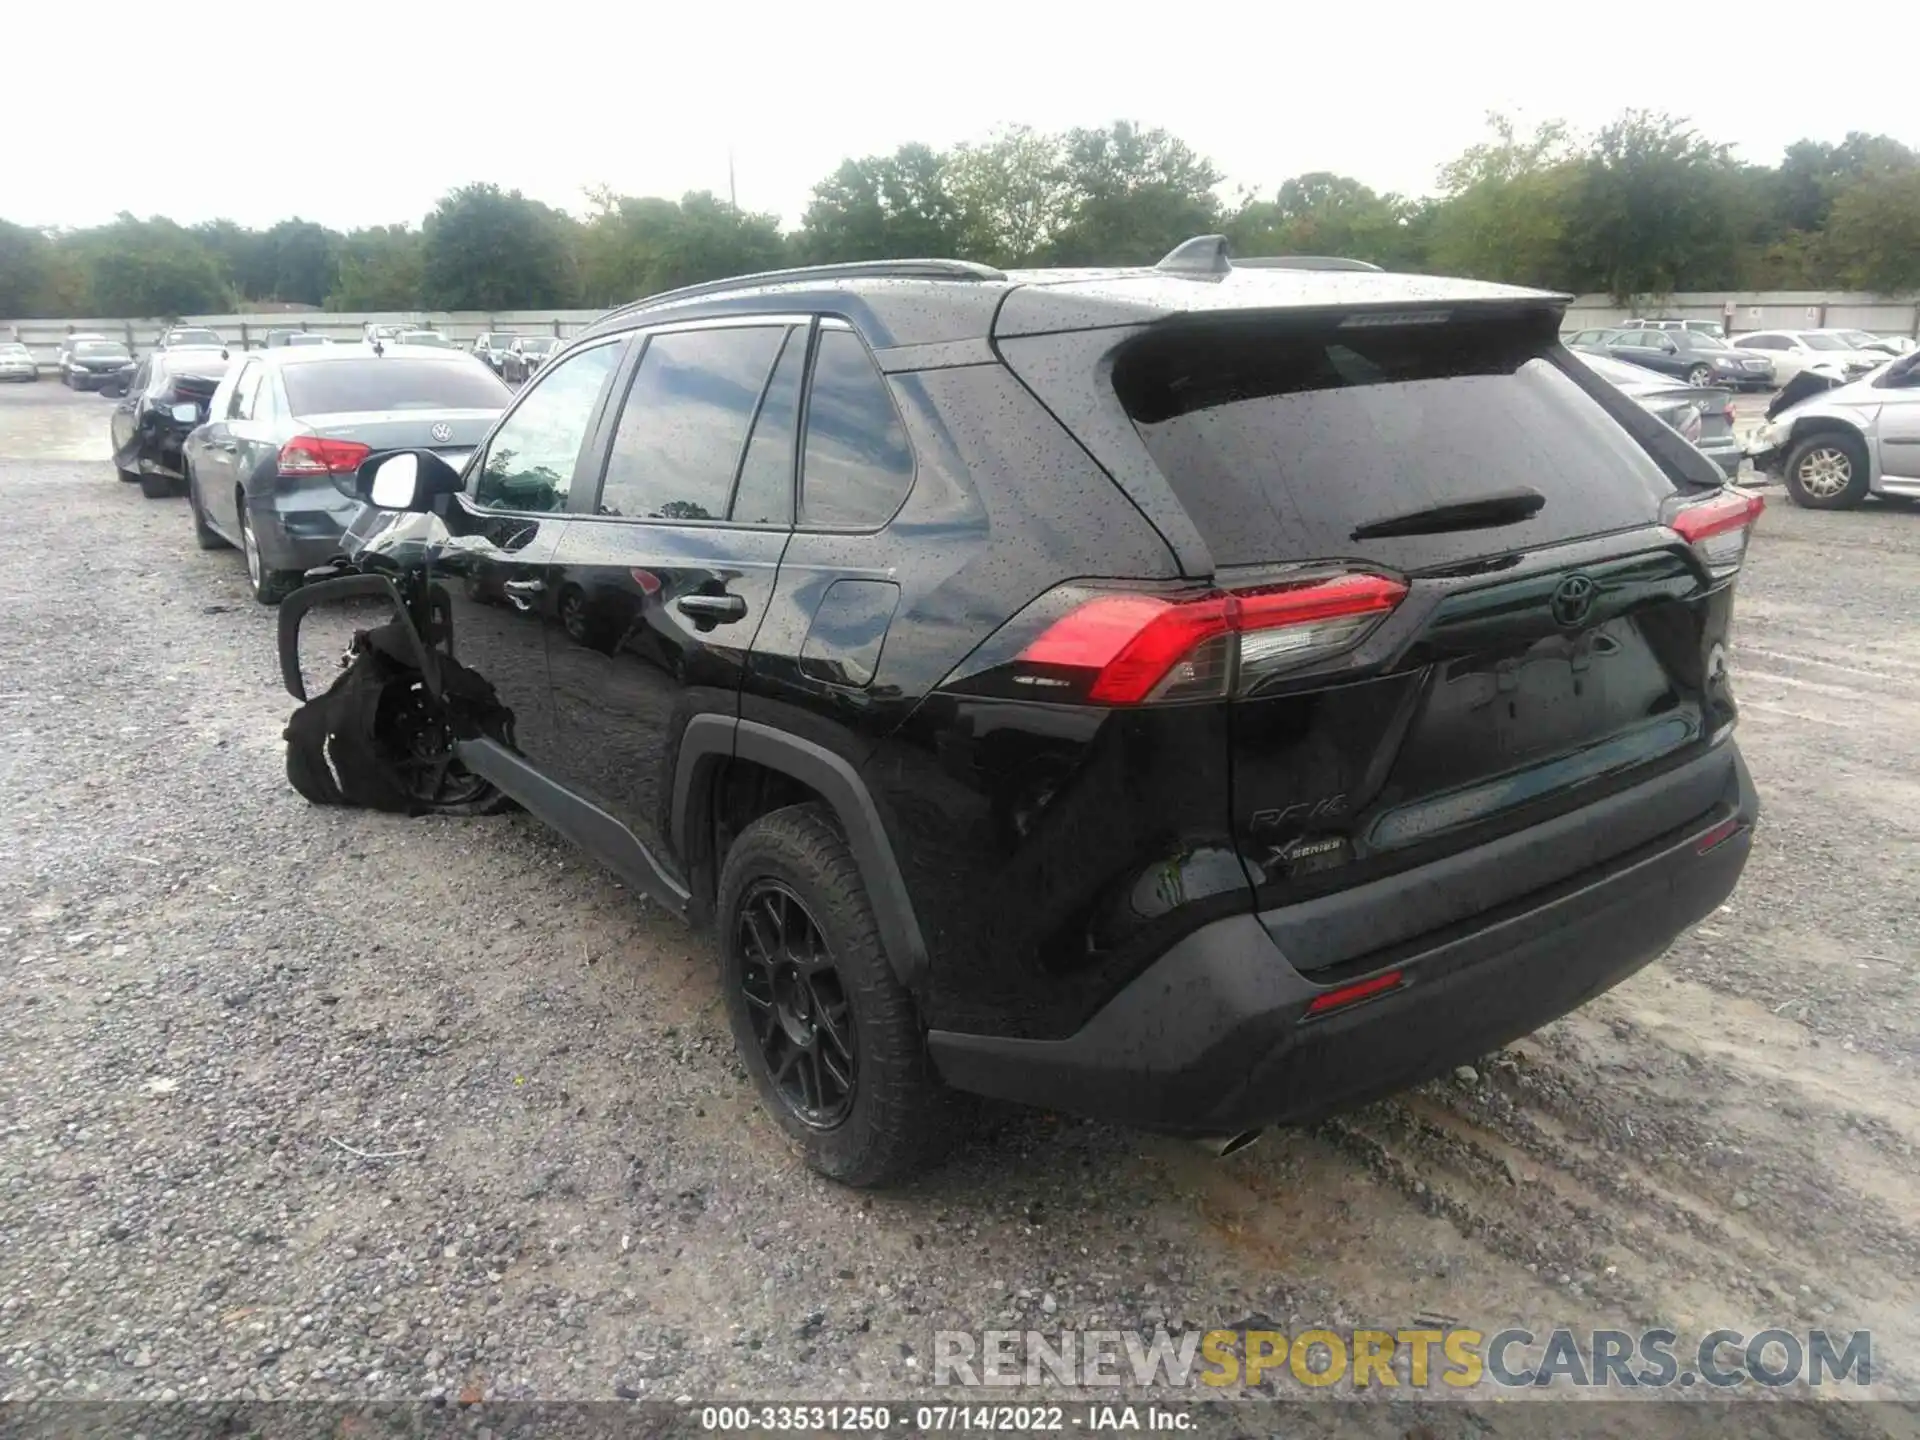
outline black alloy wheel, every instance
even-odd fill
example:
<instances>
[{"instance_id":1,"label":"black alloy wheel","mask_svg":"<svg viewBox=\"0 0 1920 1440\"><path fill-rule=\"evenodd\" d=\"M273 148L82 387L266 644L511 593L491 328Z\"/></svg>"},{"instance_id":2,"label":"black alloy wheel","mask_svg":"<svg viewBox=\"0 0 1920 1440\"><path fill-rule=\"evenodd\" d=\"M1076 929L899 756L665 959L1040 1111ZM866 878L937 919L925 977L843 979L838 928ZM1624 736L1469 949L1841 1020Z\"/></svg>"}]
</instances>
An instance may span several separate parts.
<instances>
[{"instance_id":1,"label":"black alloy wheel","mask_svg":"<svg viewBox=\"0 0 1920 1440\"><path fill-rule=\"evenodd\" d=\"M441 706L433 700L423 681L416 677L389 685L380 698L374 730L395 779L411 801L436 813L481 811L497 802L497 793L492 785L466 768L455 757L454 736Z\"/></svg>"},{"instance_id":2,"label":"black alloy wheel","mask_svg":"<svg viewBox=\"0 0 1920 1440\"><path fill-rule=\"evenodd\" d=\"M737 911L737 941L741 963L737 983L750 1014L754 1035L773 1087L795 1117L813 1129L830 1129L845 1120L853 1105L859 1080L854 1013L820 925L794 891L778 880L762 877L750 887Z\"/></svg>"}]
</instances>

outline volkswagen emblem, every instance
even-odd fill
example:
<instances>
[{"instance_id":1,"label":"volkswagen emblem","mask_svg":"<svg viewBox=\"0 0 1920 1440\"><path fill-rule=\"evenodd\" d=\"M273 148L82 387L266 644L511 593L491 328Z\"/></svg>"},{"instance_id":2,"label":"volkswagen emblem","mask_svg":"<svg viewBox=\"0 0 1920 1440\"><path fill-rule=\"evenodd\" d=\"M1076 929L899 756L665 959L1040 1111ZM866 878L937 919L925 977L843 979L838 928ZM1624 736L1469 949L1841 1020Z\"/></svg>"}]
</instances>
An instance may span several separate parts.
<instances>
[{"instance_id":1,"label":"volkswagen emblem","mask_svg":"<svg viewBox=\"0 0 1920 1440\"><path fill-rule=\"evenodd\" d=\"M453 427L443 422L433 424L430 433L433 440L442 443L450 442L453 437Z\"/></svg>"},{"instance_id":2,"label":"volkswagen emblem","mask_svg":"<svg viewBox=\"0 0 1920 1440\"><path fill-rule=\"evenodd\" d=\"M1554 591L1550 603L1553 620L1563 628L1573 628L1585 621L1592 609L1597 590L1595 582L1584 574L1575 574L1565 578Z\"/></svg>"}]
</instances>

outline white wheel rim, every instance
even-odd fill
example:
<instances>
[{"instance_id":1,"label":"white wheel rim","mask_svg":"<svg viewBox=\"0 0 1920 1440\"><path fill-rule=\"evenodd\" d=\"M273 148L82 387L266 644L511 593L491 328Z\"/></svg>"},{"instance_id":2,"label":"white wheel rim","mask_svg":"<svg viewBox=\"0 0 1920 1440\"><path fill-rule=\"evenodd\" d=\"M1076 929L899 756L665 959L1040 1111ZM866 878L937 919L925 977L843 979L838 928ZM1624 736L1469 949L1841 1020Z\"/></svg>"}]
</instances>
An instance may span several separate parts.
<instances>
[{"instance_id":1,"label":"white wheel rim","mask_svg":"<svg viewBox=\"0 0 1920 1440\"><path fill-rule=\"evenodd\" d=\"M1803 490L1811 496L1824 499L1836 497L1847 488L1852 478L1852 467L1850 459L1845 452L1835 447L1827 446L1810 451L1802 460L1798 470L1798 480Z\"/></svg>"}]
</instances>

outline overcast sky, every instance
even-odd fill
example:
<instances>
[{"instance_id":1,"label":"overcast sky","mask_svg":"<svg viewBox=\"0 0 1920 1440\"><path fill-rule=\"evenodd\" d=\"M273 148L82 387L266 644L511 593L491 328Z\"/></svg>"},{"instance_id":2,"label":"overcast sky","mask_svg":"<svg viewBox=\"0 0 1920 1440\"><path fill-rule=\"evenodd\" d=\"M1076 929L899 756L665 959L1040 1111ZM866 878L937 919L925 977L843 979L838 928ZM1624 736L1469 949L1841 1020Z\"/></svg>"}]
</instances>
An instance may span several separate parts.
<instances>
[{"instance_id":1,"label":"overcast sky","mask_svg":"<svg viewBox=\"0 0 1920 1440\"><path fill-rule=\"evenodd\" d=\"M890 150L911 139L943 146L1015 121L1050 129L1130 118L1178 133L1240 185L1269 194L1287 175L1321 169L1348 173L1381 190L1430 192L1438 165L1481 136L1488 109L1594 129L1628 106L1672 110L1751 160L1772 163L1790 140L1876 130L1920 146L1920 6L1873 1L1845 6L1849 81L1803 76L1778 14L1821 28L1804 7L1563 7L1456 0L1445 4L1130 3L1096 8L981 0L878 4L711 3L659 9L612 0L553 0L452 4L436 0L331 0L176 10L115 0L16 4L2 22L8 57L0 107L45 121L35 140L0 145L0 217L36 226L89 226L125 210L192 223L222 216L255 227L295 214L339 228L419 220L443 191L480 179L580 212L588 186L673 197L703 187L725 196L732 146L740 205L798 222L813 184L844 157ZM1878 81L1872 55L1898 61Z\"/></svg>"}]
</instances>

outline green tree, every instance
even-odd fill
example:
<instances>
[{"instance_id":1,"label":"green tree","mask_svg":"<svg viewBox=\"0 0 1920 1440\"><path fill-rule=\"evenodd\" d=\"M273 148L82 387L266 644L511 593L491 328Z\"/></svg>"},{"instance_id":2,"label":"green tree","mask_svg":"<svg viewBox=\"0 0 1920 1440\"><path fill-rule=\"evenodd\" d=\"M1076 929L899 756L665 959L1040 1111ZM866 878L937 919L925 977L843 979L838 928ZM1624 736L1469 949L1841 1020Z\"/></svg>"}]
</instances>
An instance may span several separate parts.
<instances>
[{"instance_id":1,"label":"green tree","mask_svg":"<svg viewBox=\"0 0 1920 1440\"><path fill-rule=\"evenodd\" d=\"M1844 282L1851 287L1887 294L1920 291L1920 169L1882 173L1847 186L1833 203L1827 235L1832 257Z\"/></svg>"},{"instance_id":2,"label":"green tree","mask_svg":"<svg viewBox=\"0 0 1920 1440\"><path fill-rule=\"evenodd\" d=\"M621 197L603 189L589 195L595 210L582 229L579 246L580 291L589 305L614 305L687 284L782 267L789 253L775 216L743 212L705 191L689 193L678 203L656 198Z\"/></svg>"},{"instance_id":3,"label":"green tree","mask_svg":"<svg viewBox=\"0 0 1920 1440\"><path fill-rule=\"evenodd\" d=\"M479 311L560 306L570 302L575 287L570 222L564 215L515 191L504 192L493 184L477 183L448 193L424 223L422 299L428 308Z\"/></svg>"},{"instance_id":4,"label":"green tree","mask_svg":"<svg viewBox=\"0 0 1920 1440\"><path fill-rule=\"evenodd\" d=\"M950 189L944 156L924 144L907 144L891 155L847 160L815 188L795 243L800 258L819 263L910 257L954 256L962 244L964 230L960 208Z\"/></svg>"},{"instance_id":5,"label":"green tree","mask_svg":"<svg viewBox=\"0 0 1920 1440\"><path fill-rule=\"evenodd\" d=\"M1357 180L1329 172L1310 172L1285 181L1273 201L1249 200L1227 221L1225 230L1234 254L1246 256L1297 255L1335 255L1365 260L1396 270L1418 268L1424 260L1424 228L1417 223L1423 208L1396 195L1380 195Z\"/></svg>"},{"instance_id":6,"label":"green tree","mask_svg":"<svg viewBox=\"0 0 1920 1440\"><path fill-rule=\"evenodd\" d=\"M55 255L54 247L44 233L0 220L0 318L27 318L49 313L44 307L48 299L49 281Z\"/></svg>"},{"instance_id":7,"label":"green tree","mask_svg":"<svg viewBox=\"0 0 1920 1440\"><path fill-rule=\"evenodd\" d=\"M1601 132L1582 165L1575 189L1568 233L1568 251L1575 279L1626 303L1637 297L1667 295L1687 285L1712 288L1731 283L1737 266L1738 226L1729 199L1733 168L1726 147L1707 141L1683 121L1661 114L1631 110Z\"/></svg>"},{"instance_id":8,"label":"green tree","mask_svg":"<svg viewBox=\"0 0 1920 1440\"><path fill-rule=\"evenodd\" d=\"M1568 283L1571 268L1566 251L1567 230L1581 172L1578 155L1565 125L1552 121L1524 134L1504 115L1488 115L1489 139L1470 147L1442 169L1439 180L1443 198L1433 208L1428 260L1437 272L1515 284L1556 287Z\"/></svg>"},{"instance_id":9,"label":"green tree","mask_svg":"<svg viewBox=\"0 0 1920 1440\"><path fill-rule=\"evenodd\" d=\"M960 214L959 255L1003 267L1040 264L1067 218L1073 197L1065 174L1062 138L1023 126L1010 126L999 131L982 143L957 145L946 157L947 185Z\"/></svg>"},{"instance_id":10,"label":"green tree","mask_svg":"<svg viewBox=\"0 0 1920 1440\"><path fill-rule=\"evenodd\" d=\"M210 254L226 283L237 295L249 299L269 299L273 292L276 266L272 247L265 233L242 227L230 220L221 219L194 226L190 232L197 243Z\"/></svg>"},{"instance_id":11,"label":"green tree","mask_svg":"<svg viewBox=\"0 0 1920 1440\"><path fill-rule=\"evenodd\" d=\"M354 230L338 241L336 278L325 300L326 308L338 312L411 310L420 307L423 275L423 242L421 232L400 224Z\"/></svg>"},{"instance_id":12,"label":"green tree","mask_svg":"<svg viewBox=\"0 0 1920 1440\"><path fill-rule=\"evenodd\" d=\"M1920 168L1920 155L1904 144L1887 136L1852 131L1839 145L1805 139L1789 145L1775 173L1776 212L1783 229L1814 233L1824 228L1841 192L1848 186L1871 177L1907 172Z\"/></svg>"},{"instance_id":13,"label":"green tree","mask_svg":"<svg viewBox=\"0 0 1920 1440\"><path fill-rule=\"evenodd\" d=\"M112 317L160 317L223 312L231 306L234 296L213 255L189 232L168 219L141 220L124 212L110 225L75 234L69 242L87 266L89 297L97 314Z\"/></svg>"},{"instance_id":14,"label":"green tree","mask_svg":"<svg viewBox=\"0 0 1920 1440\"><path fill-rule=\"evenodd\" d=\"M1062 141L1061 178L1070 199L1065 219L1049 248L1049 260L1060 265L1154 263L1184 239L1217 230L1222 209L1213 188L1223 179L1212 163L1163 129L1145 129L1125 120L1105 128L1071 130Z\"/></svg>"},{"instance_id":15,"label":"green tree","mask_svg":"<svg viewBox=\"0 0 1920 1440\"><path fill-rule=\"evenodd\" d=\"M271 255L272 278L269 290L254 297L321 305L332 289L336 278L338 234L320 225L297 217L275 223L262 238Z\"/></svg>"}]
</instances>

